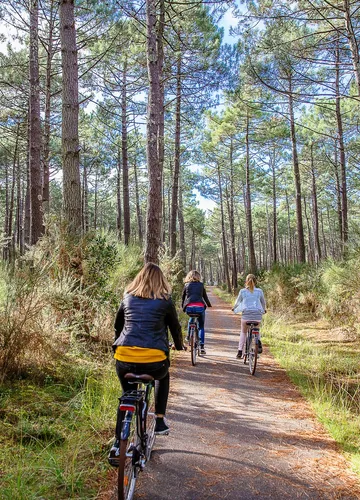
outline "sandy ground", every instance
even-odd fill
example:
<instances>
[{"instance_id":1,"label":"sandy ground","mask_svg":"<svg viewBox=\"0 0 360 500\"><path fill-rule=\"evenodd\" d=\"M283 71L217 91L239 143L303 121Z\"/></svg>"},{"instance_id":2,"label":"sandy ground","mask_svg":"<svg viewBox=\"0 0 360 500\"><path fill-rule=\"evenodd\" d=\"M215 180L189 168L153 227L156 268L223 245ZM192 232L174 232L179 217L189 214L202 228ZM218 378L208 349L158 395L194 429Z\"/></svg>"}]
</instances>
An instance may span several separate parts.
<instances>
[{"instance_id":1,"label":"sandy ground","mask_svg":"<svg viewBox=\"0 0 360 500\"><path fill-rule=\"evenodd\" d=\"M334 442L316 420L311 409L265 348L259 360L255 376L251 376L247 365L236 359L240 319L231 312L230 307L209 291L209 296L213 306L206 314L206 355L199 358L197 365L192 367L189 352L179 353L171 369L171 391L167 415L171 431L170 436L157 436L152 457L145 470L140 476L134 498L145 500L169 499L173 500L238 499L360 499L360 484ZM113 493L100 498L115 498Z\"/></svg>"}]
</instances>

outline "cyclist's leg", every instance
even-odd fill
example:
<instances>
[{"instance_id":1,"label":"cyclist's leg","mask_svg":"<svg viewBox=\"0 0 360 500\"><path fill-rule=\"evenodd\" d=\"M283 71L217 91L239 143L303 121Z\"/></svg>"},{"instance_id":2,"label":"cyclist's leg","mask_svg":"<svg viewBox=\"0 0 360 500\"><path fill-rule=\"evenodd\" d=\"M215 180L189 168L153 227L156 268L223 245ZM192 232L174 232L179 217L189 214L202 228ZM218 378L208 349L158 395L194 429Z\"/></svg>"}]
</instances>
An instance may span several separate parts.
<instances>
[{"instance_id":1,"label":"cyclist's leg","mask_svg":"<svg viewBox=\"0 0 360 500\"><path fill-rule=\"evenodd\" d=\"M198 319L199 327L199 333L200 345L203 347L205 343L205 327L204 329L205 323L205 310L199 315Z\"/></svg>"},{"instance_id":2,"label":"cyclist's leg","mask_svg":"<svg viewBox=\"0 0 360 500\"><path fill-rule=\"evenodd\" d=\"M190 338L190 328L191 318L189 318L187 328L187 335L185 340L188 342L189 342Z\"/></svg>"},{"instance_id":3,"label":"cyclist's leg","mask_svg":"<svg viewBox=\"0 0 360 500\"><path fill-rule=\"evenodd\" d=\"M241 319L241 328L239 341L238 350L239 352L243 353L244 351L245 344L247 331L247 327L246 322L248 320Z\"/></svg>"}]
</instances>

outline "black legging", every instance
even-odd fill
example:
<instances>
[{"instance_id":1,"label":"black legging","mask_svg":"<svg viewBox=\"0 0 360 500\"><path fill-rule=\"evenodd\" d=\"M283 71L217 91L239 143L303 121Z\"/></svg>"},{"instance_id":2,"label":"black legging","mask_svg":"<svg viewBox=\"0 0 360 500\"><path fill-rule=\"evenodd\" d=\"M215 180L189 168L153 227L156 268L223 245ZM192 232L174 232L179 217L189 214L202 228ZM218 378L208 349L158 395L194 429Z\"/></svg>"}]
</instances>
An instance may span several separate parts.
<instances>
[{"instance_id":1,"label":"black legging","mask_svg":"<svg viewBox=\"0 0 360 500\"><path fill-rule=\"evenodd\" d=\"M129 372L137 374L148 374L153 376L155 380L155 413L164 415L166 412L169 390L169 360L165 359L164 361L149 363L129 363L116 360L116 371L120 381L124 393L125 392L132 389L134 386L124 379L124 375Z\"/></svg>"}]
</instances>

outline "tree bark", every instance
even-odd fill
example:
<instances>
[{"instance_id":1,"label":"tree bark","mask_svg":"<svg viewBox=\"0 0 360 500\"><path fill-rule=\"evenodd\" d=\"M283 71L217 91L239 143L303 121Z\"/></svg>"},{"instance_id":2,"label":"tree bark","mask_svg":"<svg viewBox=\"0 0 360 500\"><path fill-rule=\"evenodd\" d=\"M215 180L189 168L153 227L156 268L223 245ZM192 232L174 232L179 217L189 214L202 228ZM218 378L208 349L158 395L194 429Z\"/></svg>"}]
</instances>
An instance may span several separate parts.
<instances>
[{"instance_id":1,"label":"tree bark","mask_svg":"<svg viewBox=\"0 0 360 500\"><path fill-rule=\"evenodd\" d=\"M29 148L30 154L29 158L30 166L30 191L31 213L31 221L30 234L31 244L36 244L43 231L42 192L41 163L41 134L40 111L40 93L39 70L38 47L38 0L31 0L30 21L30 59L29 63L30 83L29 121L30 125Z\"/></svg>"},{"instance_id":2,"label":"tree bark","mask_svg":"<svg viewBox=\"0 0 360 500\"><path fill-rule=\"evenodd\" d=\"M337 38L335 53L336 64L335 81L336 118L337 122L340 159L341 187L342 215L342 234L343 254L345 251L345 246L348 240L348 218L347 195L347 183L346 162L344 141L343 128L341 109L340 80L340 60L339 41Z\"/></svg>"},{"instance_id":3,"label":"tree bark","mask_svg":"<svg viewBox=\"0 0 360 500\"><path fill-rule=\"evenodd\" d=\"M219 197L221 217L222 238L223 252L223 264L228 292L231 293L231 285L229 272L228 257L226 238L226 233L225 222L223 202L222 185L221 172L219 163L217 163L218 184L219 186Z\"/></svg>"},{"instance_id":4,"label":"tree bark","mask_svg":"<svg viewBox=\"0 0 360 500\"><path fill-rule=\"evenodd\" d=\"M181 135L181 55L180 53L177 63L177 86L176 105L175 128L175 140L174 163L174 167L172 189L170 224L170 253L173 258L175 256L177 247L177 230L176 226L178 206L178 191L180 167L180 157Z\"/></svg>"},{"instance_id":5,"label":"tree bark","mask_svg":"<svg viewBox=\"0 0 360 500\"><path fill-rule=\"evenodd\" d=\"M349 0L344 0L343 3L345 23L351 54L356 83L357 84L358 96L360 96L360 62L359 47L357 39L352 20L351 11L350 9L351 7Z\"/></svg>"},{"instance_id":6,"label":"tree bark","mask_svg":"<svg viewBox=\"0 0 360 500\"><path fill-rule=\"evenodd\" d=\"M179 225L180 247L180 255L182 263L183 269L185 272L186 268L186 255L185 236L185 232L183 212L183 208L182 187L182 180L181 175L180 173L179 182L179 204L178 217Z\"/></svg>"},{"instance_id":7,"label":"tree bark","mask_svg":"<svg viewBox=\"0 0 360 500\"><path fill-rule=\"evenodd\" d=\"M235 232L234 209L234 184L233 161L233 138L231 138L229 155L230 173L230 192L229 215L230 234L231 242L232 270L232 284L233 290L236 290L238 286L237 275L237 262L236 249Z\"/></svg>"},{"instance_id":8,"label":"tree bark","mask_svg":"<svg viewBox=\"0 0 360 500\"><path fill-rule=\"evenodd\" d=\"M147 160L149 180L146 237L145 262L153 262L158 263L159 259L158 253L161 242L162 204L162 182L164 117L164 97L162 77L163 73L163 56L162 41L164 25L164 0L160 0L160 11L159 22L156 8L157 0L146 0L147 47L147 61L149 85L147 127ZM157 30L157 21L159 25Z\"/></svg>"},{"instance_id":9,"label":"tree bark","mask_svg":"<svg viewBox=\"0 0 360 500\"><path fill-rule=\"evenodd\" d=\"M272 182L273 204L273 233L272 237L273 247L273 263L277 263L278 259L277 250L277 200L276 179L275 156L275 145L273 148L273 154L271 162L272 164Z\"/></svg>"},{"instance_id":10,"label":"tree bark","mask_svg":"<svg viewBox=\"0 0 360 500\"><path fill-rule=\"evenodd\" d=\"M246 202L246 217L247 225L248 241L249 263L249 269L250 273L256 274L257 270L256 258L255 253L253 232L252 223L251 197L250 176L250 156L249 133L249 113L247 110L246 125L246 134L245 138L246 146L246 192L245 196Z\"/></svg>"},{"instance_id":11,"label":"tree bark","mask_svg":"<svg viewBox=\"0 0 360 500\"><path fill-rule=\"evenodd\" d=\"M296 203L297 236L297 243L298 259L301 263L306 261L305 249L304 233L302 213L301 190L301 184L300 173L297 149L297 145L295 128L294 109L292 91L292 81L291 74L288 78L289 86L289 105L290 125L292 149L294 181L295 185Z\"/></svg>"},{"instance_id":12,"label":"tree bark","mask_svg":"<svg viewBox=\"0 0 360 500\"><path fill-rule=\"evenodd\" d=\"M127 131L127 59L125 58L123 70L122 85L122 97L121 101L122 117L122 162L123 184L123 206L124 228L124 241L125 245L129 245L130 239L130 213L129 190L128 146Z\"/></svg>"},{"instance_id":13,"label":"tree bark","mask_svg":"<svg viewBox=\"0 0 360 500\"><path fill-rule=\"evenodd\" d=\"M142 219L139 191L138 178L137 167L136 160L134 163L134 173L135 191L136 211L137 215L138 231L138 236L140 244L142 244L143 240Z\"/></svg>"},{"instance_id":14,"label":"tree bark","mask_svg":"<svg viewBox=\"0 0 360 500\"><path fill-rule=\"evenodd\" d=\"M80 235L82 225L81 202L81 189L79 159L79 145L78 122L79 109L78 92L78 63L76 39L76 32L74 12L74 0L60 0L60 28L62 63L62 155L63 179L64 216L67 223L69 233L75 235Z\"/></svg>"},{"instance_id":15,"label":"tree bark","mask_svg":"<svg viewBox=\"0 0 360 500\"><path fill-rule=\"evenodd\" d=\"M317 265L321 259L321 250L319 232L319 228L318 205L317 196L316 177L316 173L314 164L313 151L313 144L312 142L310 151L311 157L310 156L311 164L312 188L312 197L313 219L314 246L315 254L315 261Z\"/></svg>"},{"instance_id":16,"label":"tree bark","mask_svg":"<svg viewBox=\"0 0 360 500\"><path fill-rule=\"evenodd\" d=\"M122 213L121 192L121 152L119 147L118 151L117 166L117 228L118 238L121 242L122 236Z\"/></svg>"},{"instance_id":17,"label":"tree bark","mask_svg":"<svg viewBox=\"0 0 360 500\"><path fill-rule=\"evenodd\" d=\"M50 0L49 27L49 31L47 45L47 52L46 75L45 90L44 135L43 181L43 213L49 212L50 194L50 135L51 131L50 127L51 111L51 76L53 54L54 50L53 43L53 35L55 18L54 13L54 0Z\"/></svg>"}]
</instances>

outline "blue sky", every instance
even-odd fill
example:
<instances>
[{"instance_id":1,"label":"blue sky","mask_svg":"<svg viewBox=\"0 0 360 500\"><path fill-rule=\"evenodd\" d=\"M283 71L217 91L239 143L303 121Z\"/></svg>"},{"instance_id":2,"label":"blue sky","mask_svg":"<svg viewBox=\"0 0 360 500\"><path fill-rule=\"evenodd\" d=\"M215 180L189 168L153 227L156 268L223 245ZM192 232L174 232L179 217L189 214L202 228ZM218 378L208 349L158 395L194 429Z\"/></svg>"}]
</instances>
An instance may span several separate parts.
<instances>
[{"instance_id":1,"label":"blue sky","mask_svg":"<svg viewBox=\"0 0 360 500\"><path fill-rule=\"evenodd\" d=\"M223 38L224 43L233 44L237 42L237 37L232 37L229 33L231 27L235 27L239 21L233 16L233 12L231 8L229 8L217 25L224 28L224 40ZM216 203L211 200L202 197L198 191L194 190L200 208L207 211L209 210L213 210L216 205Z\"/></svg>"}]
</instances>

